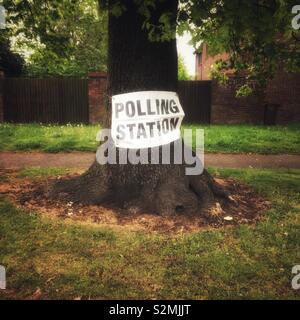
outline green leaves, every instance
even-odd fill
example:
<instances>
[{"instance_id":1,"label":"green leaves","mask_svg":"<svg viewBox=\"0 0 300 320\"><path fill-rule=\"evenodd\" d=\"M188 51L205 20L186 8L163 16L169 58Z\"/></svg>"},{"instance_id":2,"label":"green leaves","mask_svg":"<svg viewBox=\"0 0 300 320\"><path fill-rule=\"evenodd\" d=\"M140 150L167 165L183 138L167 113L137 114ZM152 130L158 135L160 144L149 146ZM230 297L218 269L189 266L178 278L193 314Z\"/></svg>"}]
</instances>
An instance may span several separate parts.
<instances>
[{"instance_id":1,"label":"green leaves","mask_svg":"<svg viewBox=\"0 0 300 320\"><path fill-rule=\"evenodd\" d=\"M300 41L297 41L291 27L291 21L292 17L291 12L294 1L284 0L274 0L270 1L260 0L253 1L241 0L222 1L212 0L195 0L193 1L182 1L183 3L179 8L179 24L182 29L182 25L192 33L194 45L198 47L200 42L205 41L208 45L211 54L216 54L226 52L230 54L230 62L232 70L238 74L242 73L246 73L249 79L256 80L262 84L265 83L266 79L271 78L280 68L295 71L299 70L300 60ZM226 72L226 67L222 72ZM186 21L190 24L187 26Z\"/></svg>"},{"instance_id":2,"label":"green leaves","mask_svg":"<svg viewBox=\"0 0 300 320\"><path fill-rule=\"evenodd\" d=\"M188 71L184 62L183 57L179 55L178 58L178 80L191 80L191 76L188 73Z\"/></svg>"},{"instance_id":3,"label":"green leaves","mask_svg":"<svg viewBox=\"0 0 300 320\"><path fill-rule=\"evenodd\" d=\"M5 0L5 6L8 12L9 34L10 38L14 40L14 48L26 57L27 67L27 73L32 76L85 76L89 71L100 70L106 71L107 47L107 13L99 10L98 1L94 0L55 0L49 1L39 0L29 1Z\"/></svg>"},{"instance_id":4,"label":"green leaves","mask_svg":"<svg viewBox=\"0 0 300 320\"><path fill-rule=\"evenodd\" d=\"M245 84L238 88L237 92L236 93L236 97L246 97L252 94L253 90L248 84Z\"/></svg>"},{"instance_id":5,"label":"green leaves","mask_svg":"<svg viewBox=\"0 0 300 320\"><path fill-rule=\"evenodd\" d=\"M294 71L300 71L300 30L293 30L291 22L293 18L292 8L295 4L295 0L258 0L254 1L240 0L221 1L217 0L180 0L177 17L173 15L170 6L173 2L165 0L133 0L136 11L143 19L143 27L147 30L150 41L168 41L176 37L175 29L179 34L189 31L192 35L193 44L197 49L203 41L207 43L211 55L228 52L230 56L230 68L238 74L242 73L247 75L249 79L257 81L262 84L276 73L279 68ZM17 38L18 52L27 52L29 48L35 52L28 58L30 74L36 74L37 69L45 73L49 72L43 66L49 65L51 70L51 56L55 57L55 62L58 66L57 70L64 70L67 74L82 75L91 69L105 69L106 64L107 34L107 14L102 11L103 8L108 9L114 16L119 17L127 10L125 1L117 0L101 0L99 9L97 0L53 0L49 1L39 0L3 0L3 4L8 12L8 27L7 31L10 37ZM225 74L229 66L224 64L223 69L218 66L218 77L225 79L221 74ZM166 6L163 14L158 15L156 10L160 6Z\"/></svg>"},{"instance_id":6,"label":"green leaves","mask_svg":"<svg viewBox=\"0 0 300 320\"><path fill-rule=\"evenodd\" d=\"M109 9L113 16L117 17L121 16L124 11L126 10L126 6L125 5L120 2L122 1L112 1L112 3L109 8Z\"/></svg>"}]
</instances>

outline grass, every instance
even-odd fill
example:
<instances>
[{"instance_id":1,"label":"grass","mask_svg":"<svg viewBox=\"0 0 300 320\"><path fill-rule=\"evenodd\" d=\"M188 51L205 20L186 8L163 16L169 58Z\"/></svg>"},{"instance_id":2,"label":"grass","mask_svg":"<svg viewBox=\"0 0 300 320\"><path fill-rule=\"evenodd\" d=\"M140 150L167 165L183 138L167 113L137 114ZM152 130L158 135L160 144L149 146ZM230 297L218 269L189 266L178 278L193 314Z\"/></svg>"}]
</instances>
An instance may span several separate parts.
<instances>
[{"instance_id":1,"label":"grass","mask_svg":"<svg viewBox=\"0 0 300 320\"><path fill-rule=\"evenodd\" d=\"M17 125L9 124L0 124L0 151L27 151L36 150L48 152L55 152L64 151L68 152L73 151L95 151L97 147L96 135L100 128L100 126L92 125L51 125L29 124L21 124Z\"/></svg>"},{"instance_id":2,"label":"grass","mask_svg":"<svg viewBox=\"0 0 300 320\"><path fill-rule=\"evenodd\" d=\"M300 124L295 125L281 126L244 125L213 125L209 126L193 125L186 125L185 128L204 128L205 148L205 152L218 153L216 152L227 153L250 153L273 154L287 153L300 154Z\"/></svg>"},{"instance_id":3,"label":"grass","mask_svg":"<svg viewBox=\"0 0 300 320\"><path fill-rule=\"evenodd\" d=\"M300 154L300 124L283 126L221 125L184 125L183 128L203 128L205 131L205 152L240 153L259 153L266 154L289 153ZM95 139L96 135L100 128L98 125L50 125L28 124L21 125L5 124L0 124L0 151L29 151L36 150L48 152L71 151L95 151L97 147L97 143Z\"/></svg>"},{"instance_id":4,"label":"grass","mask_svg":"<svg viewBox=\"0 0 300 320\"><path fill-rule=\"evenodd\" d=\"M291 201L295 201L300 202L300 169L279 169L275 170L269 169L243 169L225 168L221 169L215 168L209 168L210 173L216 176L220 175L224 177L232 177L243 181L252 186L261 194L271 199L280 199L284 196L284 200L291 198Z\"/></svg>"},{"instance_id":5,"label":"grass","mask_svg":"<svg viewBox=\"0 0 300 320\"><path fill-rule=\"evenodd\" d=\"M66 168L56 167L48 167L44 168L36 167L25 167L18 172L17 177L20 178L31 178L44 177L59 176L74 173L78 171L79 170Z\"/></svg>"},{"instance_id":6,"label":"grass","mask_svg":"<svg viewBox=\"0 0 300 320\"><path fill-rule=\"evenodd\" d=\"M216 174L224 176L232 176L245 182L272 200L273 206L266 214L265 218L255 226L243 225L236 227L206 230L193 234L170 235L135 232L119 228L108 229L102 226L46 217L34 212L24 211L15 207L4 198L0 198L0 263L7 268L7 292L0 291L0 298L30 298L40 288L42 298L56 299L80 297L84 298L127 299L135 298L202 299L285 299L299 299L299 292L291 288L291 269L296 264L300 264L300 170L267 170L209 169ZM42 168L30 175L41 175Z\"/></svg>"}]
</instances>

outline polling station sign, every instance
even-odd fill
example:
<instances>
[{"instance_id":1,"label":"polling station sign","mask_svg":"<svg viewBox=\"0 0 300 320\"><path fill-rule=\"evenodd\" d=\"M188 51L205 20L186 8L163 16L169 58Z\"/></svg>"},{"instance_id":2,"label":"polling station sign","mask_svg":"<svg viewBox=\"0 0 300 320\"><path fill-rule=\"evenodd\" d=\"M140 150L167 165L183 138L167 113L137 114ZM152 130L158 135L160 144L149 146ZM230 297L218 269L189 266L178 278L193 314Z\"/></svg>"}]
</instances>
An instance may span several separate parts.
<instances>
[{"instance_id":1,"label":"polling station sign","mask_svg":"<svg viewBox=\"0 0 300 320\"><path fill-rule=\"evenodd\" d=\"M112 138L116 146L120 148L137 149L155 147L170 143L180 138L180 128L184 113L179 100L178 96L176 92L162 91L142 91L116 95L112 96L112 123L111 132Z\"/></svg>"}]
</instances>

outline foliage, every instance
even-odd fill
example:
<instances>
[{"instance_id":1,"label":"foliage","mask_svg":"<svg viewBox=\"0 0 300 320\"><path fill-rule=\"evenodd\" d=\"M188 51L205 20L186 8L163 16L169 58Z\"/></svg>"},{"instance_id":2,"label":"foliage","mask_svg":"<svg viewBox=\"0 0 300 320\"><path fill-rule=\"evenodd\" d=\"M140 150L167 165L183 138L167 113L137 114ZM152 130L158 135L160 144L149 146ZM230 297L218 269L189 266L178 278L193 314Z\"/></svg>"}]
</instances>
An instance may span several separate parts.
<instances>
[{"instance_id":1,"label":"foliage","mask_svg":"<svg viewBox=\"0 0 300 320\"><path fill-rule=\"evenodd\" d=\"M179 55L178 58L178 80L191 80L191 76L188 73L188 71L184 61L183 57Z\"/></svg>"},{"instance_id":2,"label":"foliage","mask_svg":"<svg viewBox=\"0 0 300 320\"><path fill-rule=\"evenodd\" d=\"M292 8L298 2L294 0L257 0L253 1L245 0L180 0L178 14L174 19L170 10L166 10L159 18L155 20L155 10L158 0L134 0L138 11L144 18L144 27L149 33L150 41L164 41L175 37L174 31L177 23L177 31L181 34L187 30L192 34L193 42L196 49L204 40L208 45L209 50L212 55L219 53L226 52L230 54L230 58L227 64L223 64L219 72L226 72L229 68L239 74L247 74L247 79L256 80L262 85L280 69L285 69L289 71L300 71L300 30L294 30L291 23L293 18ZM110 7L120 14L126 9L126 5L118 1L103 1L104 4L110 3ZM159 2L171 3L167 0L160 0ZM116 10L119 5L120 9Z\"/></svg>"},{"instance_id":3,"label":"foliage","mask_svg":"<svg viewBox=\"0 0 300 320\"><path fill-rule=\"evenodd\" d=\"M248 96L253 93L253 89L247 84L240 86L236 92L236 97L244 97Z\"/></svg>"},{"instance_id":4,"label":"foliage","mask_svg":"<svg viewBox=\"0 0 300 320\"><path fill-rule=\"evenodd\" d=\"M226 51L230 56L229 61L213 72L219 73L218 78L226 80L222 75L229 69L239 74L247 74L247 79L259 81L262 85L280 69L285 69L289 71L300 71L300 30L293 29L291 23L293 18L292 7L296 4L296 0L257 0L253 1L243 0L230 0L226 1L212 0L180 0L178 13L175 17L170 7L175 2L168 0L159 0L160 5L166 5L166 10L159 17L155 12L158 0L134 0L138 14L144 19L143 28L147 29L150 41L168 41L176 36L175 29L180 34L187 30L192 33L193 43L197 49L204 40L208 45L209 51L212 55ZM38 0L3 0L4 5L8 11L8 20L10 28L11 36L18 36L19 41L17 44L19 49L26 48L34 51L29 60L29 71L33 74L83 74L90 69L104 69L106 64L106 16L102 11L97 11L97 0L54 0L50 1ZM109 9L114 16L120 16L126 9L126 1L114 0L100 0L101 8Z\"/></svg>"},{"instance_id":5,"label":"foliage","mask_svg":"<svg viewBox=\"0 0 300 320\"><path fill-rule=\"evenodd\" d=\"M213 79L218 80L221 84L225 84L228 80L229 78L227 74L221 71L225 68L226 68L228 61L218 60L212 67L210 71L210 75L211 79Z\"/></svg>"},{"instance_id":6,"label":"foliage","mask_svg":"<svg viewBox=\"0 0 300 320\"><path fill-rule=\"evenodd\" d=\"M97 0L54 0L50 1L38 0L30 1L4 0L3 3L8 13L7 20L8 31L10 38L14 40L14 46L18 51L26 56L28 66L27 70L29 75L46 75L53 76L68 75L85 76L88 71L102 70L106 70L107 42L107 13L99 11Z\"/></svg>"},{"instance_id":7,"label":"foliage","mask_svg":"<svg viewBox=\"0 0 300 320\"><path fill-rule=\"evenodd\" d=\"M194 1L182 0L179 15L179 30L189 29L192 34L194 44L196 45L203 41L207 42L210 53L214 55L218 53L227 52L231 55L227 64L223 64L223 71L230 69L238 73L243 73L247 75L247 79L253 79L258 80L261 84L265 84L266 80L274 75L280 68L292 71L300 70L300 42L296 40L296 31L291 27L292 13L292 8L296 1L288 0L274 0L270 1L262 0L251 1L245 0L216 1L212 0L204 1Z\"/></svg>"},{"instance_id":8,"label":"foliage","mask_svg":"<svg viewBox=\"0 0 300 320\"><path fill-rule=\"evenodd\" d=\"M1 30L0 37L0 70L3 70L6 75L9 76L18 76L23 72L25 63L22 57L18 54L12 51L10 43L4 31Z\"/></svg>"}]
</instances>

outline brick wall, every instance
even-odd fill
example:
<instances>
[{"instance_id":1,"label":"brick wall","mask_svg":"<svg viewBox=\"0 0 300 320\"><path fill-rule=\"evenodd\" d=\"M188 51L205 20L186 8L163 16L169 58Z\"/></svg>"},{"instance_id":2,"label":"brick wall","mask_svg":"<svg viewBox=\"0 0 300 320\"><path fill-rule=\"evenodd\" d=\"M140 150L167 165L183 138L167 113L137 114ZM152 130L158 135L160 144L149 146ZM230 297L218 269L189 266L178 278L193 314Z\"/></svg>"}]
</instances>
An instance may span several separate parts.
<instances>
[{"instance_id":1,"label":"brick wall","mask_svg":"<svg viewBox=\"0 0 300 320\"><path fill-rule=\"evenodd\" d=\"M235 124L246 123L259 124L263 123L264 115L263 93L257 89L254 89L256 93L248 97L235 98L235 93L239 82L232 79L225 85L218 84L216 81L212 81L212 92L211 115L211 123L220 124Z\"/></svg>"},{"instance_id":2,"label":"brick wall","mask_svg":"<svg viewBox=\"0 0 300 320\"><path fill-rule=\"evenodd\" d=\"M213 123L264 123L265 104L273 104L277 105L277 111L275 119L277 124L283 124L295 122L300 122L300 73L291 73L279 72L273 80L269 81L264 93L260 92L256 92L253 96L246 98L235 98L236 83L230 83L225 86L219 85L213 82L212 87L212 98L211 121ZM210 79L210 70L212 65L219 59L227 60L229 56L225 53L220 55L214 56L209 56L207 45L204 43L202 47L202 52L196 56L196 76L197 80L205 80Z\"/></svg>"},{"instance_id":3,"label":"brick wall","mask_svg":"<svg viewBox=\"0 0 300 320\"><path fill-rule=\"evenodd\" d=\"M268 84L266 91L265 100L269 103L278 104L278 109L276 119L276 124L284 124L296 122L300 123L300 73L287 73L281 72L271 81Z\"/></svg>"},{"instance_id":4,"label":"brick wall","mask_svg":"<svg viewBox=\"0 0 300 320\"><path fill-rule=\"evenodd\" d=\"M275 124L283 124L300 122L300 73L294 73L294 74L281 72L272 80L268 84L264 92L260 90L256 89L252 95L248 97L236 98L235 93L237 86L241 84L233 79L228 82L225 86L212 81L212 94L211 117L211 123L217 123L232 124L245 123L260 124L264 123L265 105L273 104L277 106L277 112L275 119Z\"/></svg>"},{"instance_id":5,"label":"brick wall","mask_svg":"<svg viewBox=\"0 0 300 320\"><path fill-rule=\"evenodd\" d=\"M244 123L255 124L264 124L265 104L278 104L278 109L276 117L276 124L283 124L295 122L300 122L300 74L294 74L280 73L273 80L269 82L265 92L254 87L254 94L248 97L235 98L236 88L242 84L240 80L233 78L225 85L218 84L216 81L212 81L211 123L220 124L240 124ZM107 74L103 72L94 72L89 74L89 123L103 123L106 116L105 101L105 96L107 81Z\"/></svg>"},{"instance_id":6,"label":"brick wall","mask_svg":"<svg viewBox=\"0 0 300 320\"><path fill-rule=\"evenodd\" d=\"M89 78L88 85L89 107L89 123L94 124L98 123L102 123L105 121L106 115L105 101L106 97L107 75L105 72L92 72L88 74Z\"/></svg>"}]
</instances>

